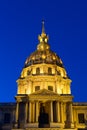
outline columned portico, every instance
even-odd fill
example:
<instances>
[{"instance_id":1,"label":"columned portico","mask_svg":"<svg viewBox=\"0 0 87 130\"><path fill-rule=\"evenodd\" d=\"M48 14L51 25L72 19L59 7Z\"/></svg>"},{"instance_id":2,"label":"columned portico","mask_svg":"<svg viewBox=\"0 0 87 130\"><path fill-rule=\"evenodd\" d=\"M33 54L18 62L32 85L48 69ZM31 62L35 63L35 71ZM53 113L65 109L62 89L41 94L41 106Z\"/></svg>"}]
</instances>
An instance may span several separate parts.
<instances>
[{"instance_id":1,"label":"columned portico","mask_svg":"<svg viewBox=\"0 0 87 130\"><path fill-rule=\"evenodd\" d=\"M71 127L72 119L72 103L71 101L67 101L69 100L67 99L72 100L72 96L67 96L69 97L65 96L65 97L61 95L56 94L53 92L49 92L48 90L44 89L39 91L38 91L30 95L28 96L30 97L26 97L26 94L24 98L24 99L22 98L24 97L20 97L20 100L24 100L25 99L29 99L25 104L24 102L25 106L25 125L26 129L27 127L31 128L29 127L35 127L35 128L39 127L40 120L42 119L43 126L42 124L41 127L56 127L54 128L58 127L60 128L65 126L66 128L69 123L70 126L68 127ZM18 120L19 102L17 102L16 113L16 121ZM67 109L67 114L69 113L69 116L63 115L66 114L65 112ZM61 101L62 99L63 97L65 101ZM65 123L66 116L67 117L68 117L66 121ZM66 108L66 110L64 109ZM65 124L66 122L66 126ZM67 108L66 107L67 106Z\"/></svg>"}]
</instances>

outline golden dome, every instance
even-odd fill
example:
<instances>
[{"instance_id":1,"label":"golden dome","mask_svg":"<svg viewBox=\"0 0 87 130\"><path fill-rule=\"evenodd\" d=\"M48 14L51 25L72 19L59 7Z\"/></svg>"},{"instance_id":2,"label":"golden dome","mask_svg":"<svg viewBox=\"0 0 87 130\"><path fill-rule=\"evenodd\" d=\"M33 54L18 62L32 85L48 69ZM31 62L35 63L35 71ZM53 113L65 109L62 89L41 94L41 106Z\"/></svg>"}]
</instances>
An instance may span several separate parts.
<instances>
[{"instance_id":1,"label":"golden dome","mask_svg":"<svg viewBox=\"0 0 87 130\"><path fill-rule=\"evenodd\" d=\"M46 34L45 31L44 27L44 23L43 21L42 27L42 31L41 35L38 36L39 44L37 46L37 50L30 55L27 59L25 63L25 67L27 67L33 64L39 64L43 63L50 64L55 64L59 66L63 67L63 64L60 58L59 59L59 55L58 57L54 52L50 50L50 46L48 42L49 38Z\"/></svg>"}]
</instances>

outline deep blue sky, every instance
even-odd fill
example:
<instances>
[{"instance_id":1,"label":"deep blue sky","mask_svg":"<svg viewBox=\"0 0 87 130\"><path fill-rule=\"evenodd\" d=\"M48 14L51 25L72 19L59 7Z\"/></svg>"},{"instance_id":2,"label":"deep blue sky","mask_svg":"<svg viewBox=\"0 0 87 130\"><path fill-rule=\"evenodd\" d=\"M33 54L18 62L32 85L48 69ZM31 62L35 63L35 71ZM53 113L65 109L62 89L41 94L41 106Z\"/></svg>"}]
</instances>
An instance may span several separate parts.
<instances>
[{"instance_id":1,"label":"deep blue sky","mask_svg":"<svg viewBox=\"0 0 87 130\"><path fill-rule=\"evenodd\" d=\"M41 22L43 18L45 21L45 29L50 38L49 42L52 50L56 52L61 58L63 62L69 76L72 80L72 84L71 87L72 91L72 95L74 95L74 101L81 102L87 102L87 0L53 0L42 0L44 1L38 0L4 0L0 1L0 102L11 102L15 101L14 96L16 95L17 87L16 81L20 75L22 69L24 65L24 63L27 57L35 50L38 43L38 36L41 32Z\"/></svg>"}]
</instances>

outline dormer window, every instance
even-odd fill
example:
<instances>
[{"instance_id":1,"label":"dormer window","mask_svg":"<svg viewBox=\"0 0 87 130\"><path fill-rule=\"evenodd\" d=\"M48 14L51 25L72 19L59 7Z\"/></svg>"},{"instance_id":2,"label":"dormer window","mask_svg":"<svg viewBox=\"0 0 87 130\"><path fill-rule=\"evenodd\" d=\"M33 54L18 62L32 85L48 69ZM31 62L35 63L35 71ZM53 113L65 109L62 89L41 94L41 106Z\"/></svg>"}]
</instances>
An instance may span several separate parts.
<instances>
[{"instance_id":1,"label":"dormer window","mask_svg":"<svg viewBox=\"0 0 87 130\"><path fill-rule=\"evenodd\" d=\"M49 67L48 70L48 74L52 74L52 68Z\"/></svg>"},{"instance_id":2,"label":"dormer window","mask_svg":"<svg viewBox=\"0 0 87 130\"><path fill-rule=\"evenodd\" d=\"M40 67L36 68L36 73L37 75L40 74L40 68L38 68Z\"/></svg>"}]
</instances>

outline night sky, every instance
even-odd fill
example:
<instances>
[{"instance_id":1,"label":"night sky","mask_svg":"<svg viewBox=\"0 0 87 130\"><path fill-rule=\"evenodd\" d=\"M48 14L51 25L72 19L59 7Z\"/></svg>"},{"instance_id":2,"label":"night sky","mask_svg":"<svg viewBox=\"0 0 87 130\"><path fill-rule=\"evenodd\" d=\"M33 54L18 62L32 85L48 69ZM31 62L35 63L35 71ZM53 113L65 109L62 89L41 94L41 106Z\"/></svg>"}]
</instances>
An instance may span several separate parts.
<instances>
[{"instance_id":1,"label":"night sky","mask_svg":"<svg viewBox=\"0 0 87 130\"><path fill-rule=\"evenodd\" d=\"M13 102L15 101L14 96L16 95L17 91L17 86L16 81L19 77L23 67L24 67L24 63L26 59L30 54L36 50L36 47L38 43L38 35L41 34L42 23L41 23L43 19L45 22L45 31L49 36L49 43L51 47L51 49L59 55L63 62L67 72L72 81L71 87L72 93L73 96L74 94L74 101L77 102L87 102L87 0L42 0L1 0L0 3L0 102Z\"/></svg>"}]
</instances>

